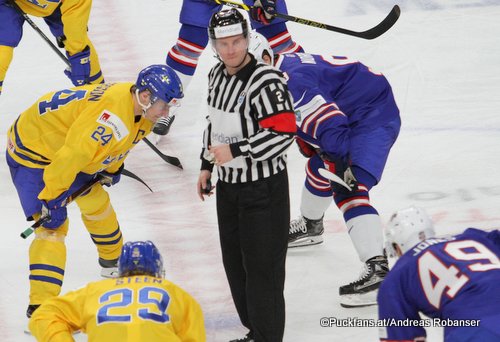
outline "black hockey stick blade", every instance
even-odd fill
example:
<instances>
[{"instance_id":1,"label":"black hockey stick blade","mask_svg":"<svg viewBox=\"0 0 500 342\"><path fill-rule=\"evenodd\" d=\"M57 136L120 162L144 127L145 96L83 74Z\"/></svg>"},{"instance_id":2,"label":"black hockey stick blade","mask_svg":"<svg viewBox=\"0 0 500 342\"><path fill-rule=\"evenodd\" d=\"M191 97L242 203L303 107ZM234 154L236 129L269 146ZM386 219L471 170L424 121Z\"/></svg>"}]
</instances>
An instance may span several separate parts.
<instances>
[{"instance_id":1,"label":"black hockey stick blade","mask_svg":"<svg viewBox=\"0 0 500 342\"><path fill-rule=\"evenodd\" d=\"M73 193L66 198L61 204L61 206L66 206L72 202L81 195L89 190L97 183L101 181L101 177L97 176L88 183L84 185L78 189ZM35 229L39 227L44 223L50 219L49 217L42 217L31 226L24 230L20 235L24 240L33 233Z\"/></svg>"},{"instance_id":2,"label":"black hockey stick blade","mask_svg":"<svg viewBox=\"0 0 500 342\"><path fill-rule=\"evenodd\" d=\"M153 143L146 138L141 139L156 153L166 162L172 165L181 169L183 169L183 167L179 159L175 157L166 155L161 152Z\"/></svg>"},{"instance_id":3,"label":"black hockey stick blade","mask_svg":"<svg viewBox=\"0 0 500 342\"><path fill-rule=\"evenodd\" d=\"M148 185L145 181L144 181L138 176L132 172L126 169L123 169L122 172L123 175L131 178L135 180L136 180L141 183L145 186L151 191L149 192L153 192L153 191Z\"/></svg>"},{"instance_id":4,"label":"black hockey stick blade","mask_svg":"<svg viewBox=\"0 0 500 342\"><path fill-rule=\"evenodd\" d=\"M301 24L320 28L352 36L369 40L374 39L380 36L390 29L398 20L401 12L399 6L395 5L386 17L377 25L368 30L359 32L350 30L343 28L325 24L284 14L276 13L276 17L278 17Z\"/></svg>"},{"instance_id":5,"label":"black hockey stick blade","mask_svg":"<svg viewBox=\"0 0 500 342\"><path fill-rule=\"evenodd\" d=\"M301 24L319 28L344 34L356 37L370 40L379 37L391 28L397 21L400 15L400 9L398 5L395 5L383 21L374 27L368 30L360 32L350 30L326 24L320 23L315 21L281 13L276 13L275 16L283 19ZM231 0L212 0L216 3L242 9L249 12L254 6L249 6L243 3L239 3Z\"/></svg>"}]
</instances>

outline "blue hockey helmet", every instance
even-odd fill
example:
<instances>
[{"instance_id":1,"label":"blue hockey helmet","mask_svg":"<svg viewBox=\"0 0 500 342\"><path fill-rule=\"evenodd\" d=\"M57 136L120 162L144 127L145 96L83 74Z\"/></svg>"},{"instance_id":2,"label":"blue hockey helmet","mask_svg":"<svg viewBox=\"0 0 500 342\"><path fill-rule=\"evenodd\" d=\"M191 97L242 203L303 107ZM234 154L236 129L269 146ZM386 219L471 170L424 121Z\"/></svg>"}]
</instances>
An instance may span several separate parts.
<instances>
[{"instance_id":1,"label":"blue hockey helmet","mask_svg":"<svg viewBox=\"0 0 500 342\"><path fill-rule=\"evenodd\" d=\"M154 243L148 240L149 241L142 241L128 242L123 245L120 257L118 261L118 271L120 277L135 275L148 275L156 277L163 277L163 260L161 255Z\"/></svg>"},{"instance_id":2,"label":"blue hockey helmet","mask_svg":"<svg viewBox=\"0 0 500 342\"><path fill-rule=\"evenodd\" d=\"M180 79L174 70L170 66L158 64L156 65L152 65L145 68L139 73L136 83L137 89L141 92L148 89L151 93L151 103L153 103L160 99L170 105L176 105L179 99L183 98L183 87Z\"/></svg>"}]
</instances>

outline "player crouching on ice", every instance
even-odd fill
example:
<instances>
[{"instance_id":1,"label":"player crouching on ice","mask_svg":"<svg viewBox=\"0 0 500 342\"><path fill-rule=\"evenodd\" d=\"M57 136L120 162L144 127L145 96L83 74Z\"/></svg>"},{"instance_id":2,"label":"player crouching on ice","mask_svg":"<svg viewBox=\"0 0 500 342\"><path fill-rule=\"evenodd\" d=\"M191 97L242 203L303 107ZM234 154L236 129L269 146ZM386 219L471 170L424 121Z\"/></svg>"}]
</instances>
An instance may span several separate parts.
<instances>
[{"instance_id":1,"label":"player crouching on ice","mask_svg":"<svg viewBox=\"0 0 500 342\"><path fill-rule=\"evenodd\" d=\"M369 191L379 182L391 148L399 133L400 123L399 111L387 79L359 62L344 57L324 56L305 53L295 53L273 56L269 44L262 35L252 32L249 50L257 59L274 65L288 77L288 88L293 97L297 128L297 143L302 154L309 158L306 167L306 178L302 194L300 218L290 223L288 248L321 243L323 231L323 215L333 200L342 212L351 239L364 268L358 279L339 288L340 304L345 307L376 305L376 292L388 270L387 260L383 253L383 233L382 224L377 211L370 202Z\"/></svg>"},{"instance_id":2,"label":"player crouching on ice","mask_svg":"<svg viewBox=\"0 0 500 342\"><path fill-rule=\"evenodd\" d=\"M30 298L27 314L28 318L43 301L60 293L65 273L66 255L65 238L69 225L65 203L69 196L85 185L91 183L95 177L102 177L101 183L109 186L119 182L124 161L133 147L148 134L159 117L168 115L169 107L177 104L183 95L181 82L175 72L167 65L152 65L141 71L135 84L131 82L88 85L52 92L44 95L18 117L8 132L7 162L27 220L44 220L41 226L36 229L36 235L29 248ZM108 194L101 184L95 184L90 190L75 200L80 209L82 220L97 249L102 277L116 276L116 265L123 242L121 230Z\"/></svg>"},{"instance_id":3,"label":"player crouching on ice","mask_svg":"<svg viewBox=\"0 0 500 342\"><path fill-rule=\"evenodd\" d=\"M426 341L426 326L444 326L444 342L464 342L468 341L495 342L500 340L500 231L494 230L489 232L473 228L466 229L463 233L449 237L437 238L431 221L423 209L412 207L396 212L392 217L387 228L386 235L388 251L400 258L383 282L378 292L379 320L386 320L386 327L380 329L380 341ZM433 319L425 321L421 319L419 312ZM414 322L410 325L398 326L398 322Z\"/></svg>"},{"instance_id":4,"label":"player crouching on ice","mask_svg":"<svg viewBox=\"0 0 500 342\"><path fill-rule=\"evenodd\" d=\"M199 304L189 294L173 283L164 278L163 259L157 247L150 241L137 241L124 243L118 265L119 278L115 279L108 279L90 283L79 289L58 297L54 297L46 301L33 315L29 323L30 330L39 342L74 341L71 335L73 331L80 329L88 335L88 341L106 341L135 342L140 341L157 342L161 341L198 342L206 341L203 313Z\"/></svg>"}]
</instances>

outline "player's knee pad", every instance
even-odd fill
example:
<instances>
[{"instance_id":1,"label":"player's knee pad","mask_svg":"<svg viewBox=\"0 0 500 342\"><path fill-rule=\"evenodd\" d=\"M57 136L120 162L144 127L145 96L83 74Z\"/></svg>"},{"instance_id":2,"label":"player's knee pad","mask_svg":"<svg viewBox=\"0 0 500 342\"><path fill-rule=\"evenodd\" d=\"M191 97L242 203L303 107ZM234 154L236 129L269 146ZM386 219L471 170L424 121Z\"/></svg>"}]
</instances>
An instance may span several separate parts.
<instances>
[{"instance_id":1,"label":"player's knee pad","mask_svg":"<svg viewBox=\"0 0 500 342\"><path fill-rule=\"evenodd\" d=\"M110 202L110 199L108 194L101 185L97 184L90 190L89 193L76 199L77 204L79 207L82 215L82 219L85 225L91 234L95 231L100 233L104 229L108 234L110 230L115 230L118 225L116 214Z\"/></svg>"},{"instance_id":2,"label":"player's knee pad","mask_svg":"<svg viewBox=\"0 0 500 342\"><path fill-rule=\"evenodd\" d=\"M60 227L53 229L45 228L41 226L35 229L35 239L49 241L54 242L58 242L65 243L65 238L67 234L69 225L69 221L67 218L64 223ZM33 217L37 222L40 218L40 214L34 214Z\"/></svg>"}]
</instances>

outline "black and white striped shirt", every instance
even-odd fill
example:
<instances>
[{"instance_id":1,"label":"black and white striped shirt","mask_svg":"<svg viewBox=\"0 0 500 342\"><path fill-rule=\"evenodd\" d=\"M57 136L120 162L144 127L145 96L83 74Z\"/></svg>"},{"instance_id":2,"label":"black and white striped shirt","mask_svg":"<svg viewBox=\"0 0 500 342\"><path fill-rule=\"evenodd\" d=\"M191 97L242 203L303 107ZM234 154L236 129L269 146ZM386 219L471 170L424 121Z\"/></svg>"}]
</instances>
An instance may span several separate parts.
<instances>
[{"instance_id":1,"label":"black and white striped shirt","mask_svg":"<svg viewBox=\"0 0 500 342\"><path fill-rule=\"evenodd\" d=\"M286 165L286 150L293 141L295 133L295 119L293 109L293 101L287 87L286 82L281 71L265 64L259 63L251 55L251 61L233 76L228 74L223 63L218 64L212 68L209 74L209 92L207 101L209 112L207 119L208 125L204 133L204 144L201 156L202 160L202 170L212 170L213 166L210 162L208 147L223 144L229 144L234 159L218 167L218 175L220 180L229 183L241 183L263 179L275 174L285 169Z\"/></svg>"}]
</instances>

